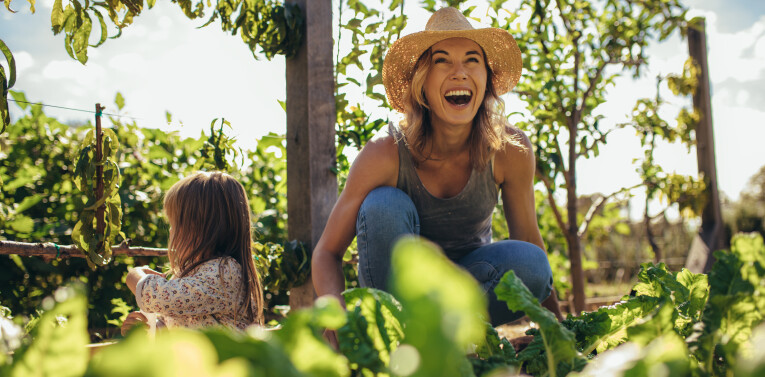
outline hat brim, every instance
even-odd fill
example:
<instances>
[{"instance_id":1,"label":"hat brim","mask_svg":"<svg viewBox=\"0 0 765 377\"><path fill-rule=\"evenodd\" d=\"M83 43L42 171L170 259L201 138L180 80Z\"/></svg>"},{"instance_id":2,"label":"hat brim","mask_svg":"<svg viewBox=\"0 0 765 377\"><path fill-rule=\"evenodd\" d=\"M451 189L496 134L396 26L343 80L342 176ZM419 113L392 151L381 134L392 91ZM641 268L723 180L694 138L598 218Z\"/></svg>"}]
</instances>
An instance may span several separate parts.
<instances>
[{"instance_id":1,"label":"hat brim","mask_svg":"<svg viewBox=\"0 0 765 377\"><path fill-rule=\"evenodd\" d=\"M405 36L399 39L391 46L384 60L382 76L384 85L389 103L396 110L403 113L405 108L404 99L411 83L414 67L417 61L424 52L433 45L443 40L451 38L466 38L474 41L481 47L486 55L486 61L492 72L493 76L492 83L498 95L508 92L518 83L522 70L522 60L520 50L516 42L509 32L498 28L483 28L483 29L436 31L422 31Z\"/></svg>"}]
</instances>

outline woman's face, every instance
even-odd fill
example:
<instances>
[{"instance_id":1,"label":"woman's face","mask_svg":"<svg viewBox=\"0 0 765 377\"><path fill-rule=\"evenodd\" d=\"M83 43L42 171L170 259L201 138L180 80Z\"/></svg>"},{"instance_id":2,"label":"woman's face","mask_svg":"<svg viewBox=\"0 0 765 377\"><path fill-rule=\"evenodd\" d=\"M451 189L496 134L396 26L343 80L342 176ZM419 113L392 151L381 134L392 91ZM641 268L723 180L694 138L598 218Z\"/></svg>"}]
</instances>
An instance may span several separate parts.
<instances>
[{"instance_id":1,"label":"woman's face","mask_svg":"<svg viewBox=\"0 0 765 377\"><path fill-rule=\"evenodd\" d=\"M431 48L431 66L427 74L423 88L431 114L431 121L434 126L443 125L472 125L472 121L483 101L485 93L487 78L486 64L483 52L479 45L470 39L462 38L450 38L434 44Z\"/></svg>"}]
</instances>

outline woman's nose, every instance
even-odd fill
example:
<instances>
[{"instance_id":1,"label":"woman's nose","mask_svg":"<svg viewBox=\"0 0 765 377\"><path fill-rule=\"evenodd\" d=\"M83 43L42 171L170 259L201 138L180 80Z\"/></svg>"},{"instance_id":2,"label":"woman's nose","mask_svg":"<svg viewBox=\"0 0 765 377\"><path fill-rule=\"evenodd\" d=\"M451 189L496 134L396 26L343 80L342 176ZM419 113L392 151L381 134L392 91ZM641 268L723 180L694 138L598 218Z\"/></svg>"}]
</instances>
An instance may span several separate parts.
<instances>
[{"instance_id":1,"label":"woman's nose","mask_svg":"<svg viewBox=\"0 0 765 377\"><path fill-rule=\"evenodd\" d=\"M451 73L451 74L450 78L454 80L463 80L467 78L467 74L464 65L460 64L455 64Z\"/></svg>"}]
</instances>

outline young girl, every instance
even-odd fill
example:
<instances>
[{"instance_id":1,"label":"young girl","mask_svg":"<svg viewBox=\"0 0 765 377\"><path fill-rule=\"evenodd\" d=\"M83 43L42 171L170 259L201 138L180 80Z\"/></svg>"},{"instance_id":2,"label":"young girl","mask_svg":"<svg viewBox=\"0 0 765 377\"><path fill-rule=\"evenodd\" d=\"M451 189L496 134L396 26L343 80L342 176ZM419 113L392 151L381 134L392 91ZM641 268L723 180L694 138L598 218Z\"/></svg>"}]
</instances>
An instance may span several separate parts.
<instances>
[{"instance_id":1,"label":"young girl","mask_svg":"<svg viewBox=\"0 0 765 377\"><path fill-rule=\"evenodd\" d=\"M200 172L183 179L172 186L165 196L164 207L170 226L168 254L173 277L169 280L161 273L144 266L130 269L125 282L134 295L141 311L130 313L122 327L123 334L137 322L148 322L145 313L156 313L158 324L170 327L201 327L222 325L227 327L242 329L254 323L263 324L262 309L263 305L262 288L251 255L251 224L248 200L242 185L229 175L219 172Z\"/></svg>"}]
</instances>

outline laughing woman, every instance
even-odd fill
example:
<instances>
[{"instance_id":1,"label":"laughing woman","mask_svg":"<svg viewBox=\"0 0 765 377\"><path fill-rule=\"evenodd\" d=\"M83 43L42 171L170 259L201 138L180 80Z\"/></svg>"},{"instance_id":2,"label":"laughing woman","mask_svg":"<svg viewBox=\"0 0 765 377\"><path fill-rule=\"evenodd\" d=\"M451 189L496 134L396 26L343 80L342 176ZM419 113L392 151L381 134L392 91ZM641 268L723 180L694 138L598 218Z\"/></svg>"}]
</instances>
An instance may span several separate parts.
<instances>
[{"instance_id":1,"label":"laughing woman","mask_svg":"<svg viewBox=\"0 0 765 377\"><path fill-rule=\"evenodd\" d=\"M503 113L503 101L498 97L513 88L520 78L522 67L521 52L509 32L497 28L473 29L467 19L455 8L443 8L432 15L424 31L405 36L394 43L384 60L383 79L389 104L406 117L399 128L390 126L387 136L368 142L354 162L345 187L336 204L313 254L312 275L317 294L339 296L345 285L341 267L342 255L356 235L359 252L359 278L361 286L387 289L392 244L402 234L418 234L438 244L452 261L472 274L488 296L490 321L496 326L518 318L524 314L509 311L505 303L497 300L493 290L505 272L513 270L536 297L562 319L552 287L552 275L536 219L533 184L535 160L530 141L523 133L509 124ZM491 242L491 218L501 195L511 240Z\"/></svg>"}]
</instances>

